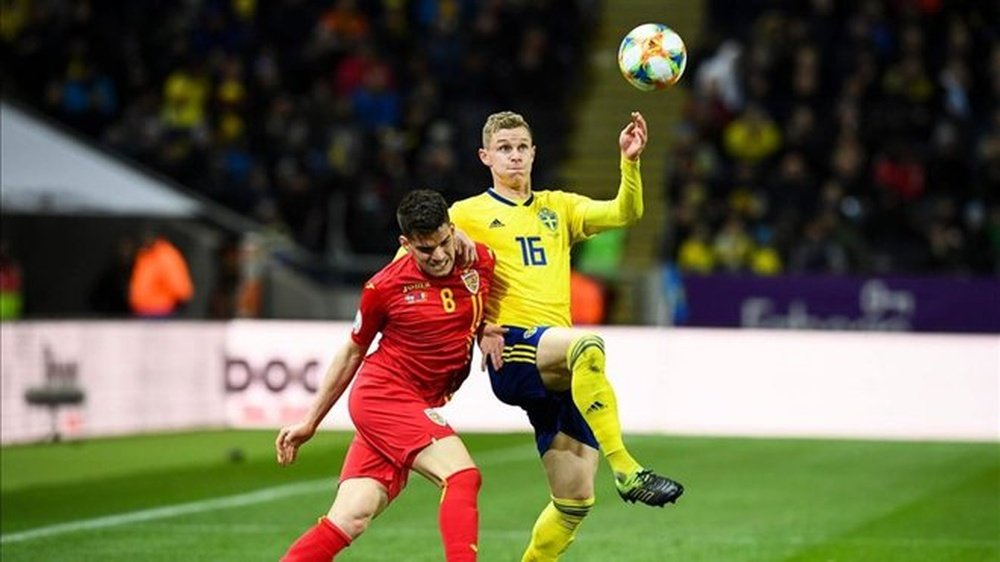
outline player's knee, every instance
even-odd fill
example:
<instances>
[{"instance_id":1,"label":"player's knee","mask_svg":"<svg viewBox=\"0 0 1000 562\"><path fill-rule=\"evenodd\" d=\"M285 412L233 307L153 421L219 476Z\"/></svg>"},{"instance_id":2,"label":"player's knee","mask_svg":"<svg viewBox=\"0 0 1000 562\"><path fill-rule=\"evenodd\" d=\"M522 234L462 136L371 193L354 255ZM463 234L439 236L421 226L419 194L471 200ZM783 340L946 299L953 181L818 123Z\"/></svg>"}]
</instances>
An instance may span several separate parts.
<instances>
[{"instance_id":1,"label":"player's knee","mask_svg":"<svg viewBox=\"0 0 1000 562\"><path fill-rule=\"evenodd\" d=\"M552 498L553 505L564 517L574 519L581 520L588 515L590 511L593 507L596 501L594 497L579 499L570 499Z\"/></svg>"},{"instance_id":2,"label":"player's knee","mask_svg":"<svg viewBox=\"0 0 1000 562\"><path fill-rule=\"evenodd\" d=\"M586 371L603 372L605 367L605 348L604 341L601 337L594 334L586 334L576 339L571 345L567 356L570 370L576 372L579 366L584 366Z\"/></svg>"},{"instance_id":3,"label":"player's knee","mask_svg":"<svg viewBox=\"0 0 1000 562\"><path fill-rule=\"evenodd\" d=\"M374 517L374 513L365 510L348 513L332 513L328 515L329 520L352 539L355 539L365 532Z\"/></svg>"}]
</instances>

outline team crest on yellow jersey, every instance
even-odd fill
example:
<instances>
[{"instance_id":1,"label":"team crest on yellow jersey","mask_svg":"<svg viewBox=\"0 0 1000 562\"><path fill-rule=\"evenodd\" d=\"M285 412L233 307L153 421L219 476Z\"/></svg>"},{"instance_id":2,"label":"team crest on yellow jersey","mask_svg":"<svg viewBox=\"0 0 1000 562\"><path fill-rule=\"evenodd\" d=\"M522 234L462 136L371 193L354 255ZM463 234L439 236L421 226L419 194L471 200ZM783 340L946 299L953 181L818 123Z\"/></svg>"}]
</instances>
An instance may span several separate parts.
<instances>
[{"instance_id":1,"label":"team crest on yellow jersey","mask_svg":"<svg viewBox=\"0 0 1000 562\"><path fill-rule=\"evenodd\" d=\"M542 223L551 231L556 232L558 225L558 217L554 211L546 207L544 207L539 211L538 216Z\"/></svg>"},{"instance_id":2,"label":"team crest on yellow jersey","mask_svg":"<svg viewBox=\"0 0 1000 562\"><path fill-rule=\"evenodd\" d=\"M476 294L478 291L480 283L480 279L478 271L472 269L464 271L461 275L461 278L466 287L471 293Z\"/></svg>"}]
</instances>

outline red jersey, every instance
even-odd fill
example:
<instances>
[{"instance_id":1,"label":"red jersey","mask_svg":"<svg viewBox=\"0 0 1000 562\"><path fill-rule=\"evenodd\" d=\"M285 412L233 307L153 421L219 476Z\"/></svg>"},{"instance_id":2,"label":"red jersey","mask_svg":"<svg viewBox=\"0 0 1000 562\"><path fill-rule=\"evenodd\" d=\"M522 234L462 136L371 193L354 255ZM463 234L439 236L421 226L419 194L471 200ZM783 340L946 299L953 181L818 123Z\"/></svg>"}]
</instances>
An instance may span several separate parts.
<instances>
[{"instance_id":1,"label":"red jersey","mask_svg":"<svg viewBox=\"0 0 1000 562\"><path fill-rule=\"evenodd\" d=\"M354 387L386 392L399 385L413 390L431 406L441 406L468 376L471 360L472 346L484 313L484 306L493 281L495 258L487 246L476 243L478 258L472 267L455 267L449 275L435 278L424 273L409 254L396 260L375 274L364 286L352 334L353 341L366 350L378 332L383 333L378 348L365 358Z\"/></svg>"}]
</instances>

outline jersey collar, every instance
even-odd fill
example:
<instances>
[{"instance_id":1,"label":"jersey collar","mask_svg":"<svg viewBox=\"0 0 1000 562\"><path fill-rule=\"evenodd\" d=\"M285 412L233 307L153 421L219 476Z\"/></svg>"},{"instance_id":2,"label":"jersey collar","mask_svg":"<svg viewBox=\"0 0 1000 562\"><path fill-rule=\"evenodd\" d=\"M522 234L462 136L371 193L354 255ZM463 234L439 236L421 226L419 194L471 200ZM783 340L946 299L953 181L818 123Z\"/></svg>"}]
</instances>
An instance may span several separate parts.
<instances>
[{"instance_id":1,"label":"jersey collar","mask_svg":"<svg viewBox=\"0 0 1000 562\"><path fill-rule=\"evenodd\" d=\"M526 200L521 203L516 202L506 198L497 193L493 188L488 188L487 193L489 195L498 201L504 204L511 206L528 206L532 203L534 198L533 192Z\"/></svg>"}]
</instances>

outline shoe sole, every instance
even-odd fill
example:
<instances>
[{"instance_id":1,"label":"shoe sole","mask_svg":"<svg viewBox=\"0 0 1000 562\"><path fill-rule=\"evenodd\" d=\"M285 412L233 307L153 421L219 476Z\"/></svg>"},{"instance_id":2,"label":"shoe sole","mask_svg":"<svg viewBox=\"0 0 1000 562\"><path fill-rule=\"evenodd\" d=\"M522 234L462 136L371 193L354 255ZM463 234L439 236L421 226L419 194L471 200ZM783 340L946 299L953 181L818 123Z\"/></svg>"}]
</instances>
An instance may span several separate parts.
<instances>
[{"instance_id":1,"label":"shoe sole","mask_svg":"<svg viewBox=\"0 0 1000 562\"><path fill-rule=\"evenodd\" d=\"M634 498L629 498L625 497L620 494L621 499L627 503L631 503L634 504L639 503L653 507L657 507L664 508L668 504L676 504L677 500L683 495L685 489L681 489L677 494L670 498L659 504L653 504L642 502Z\"/></svg>"}]
</instances>

